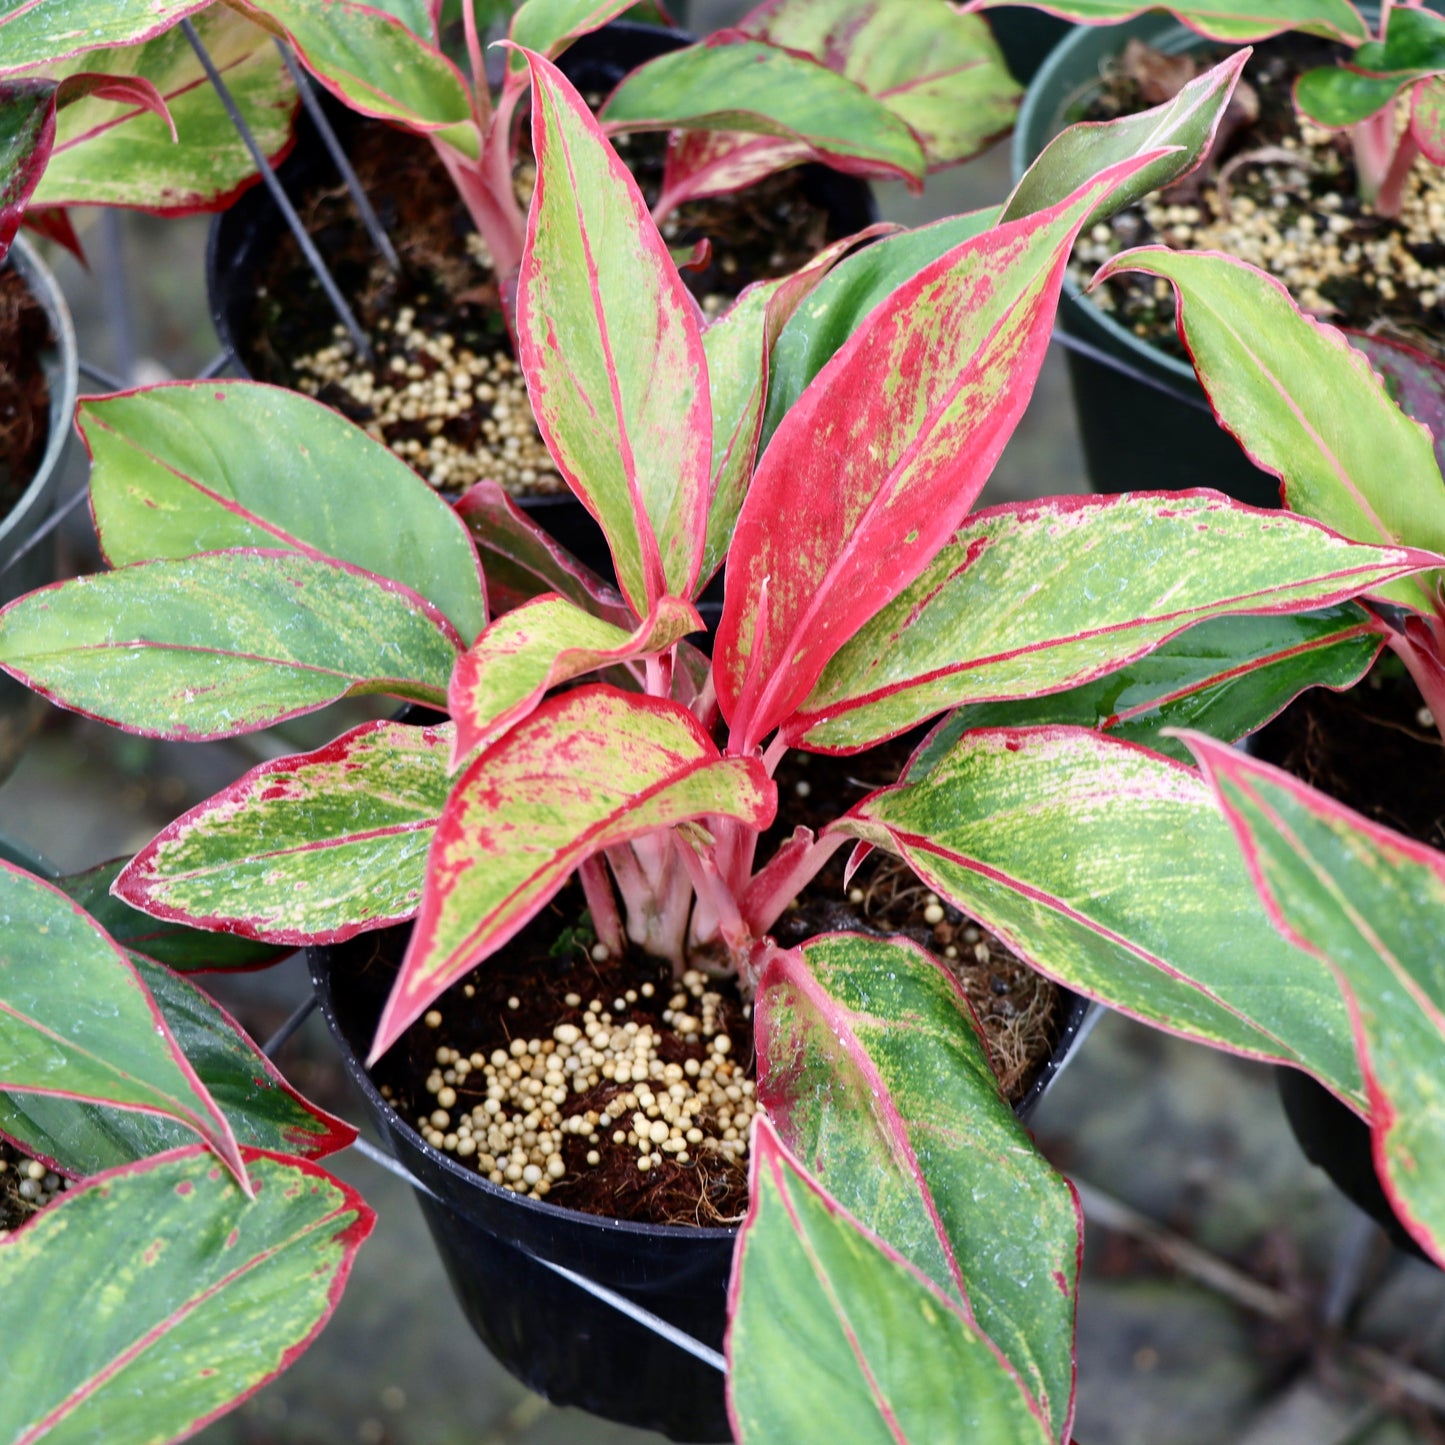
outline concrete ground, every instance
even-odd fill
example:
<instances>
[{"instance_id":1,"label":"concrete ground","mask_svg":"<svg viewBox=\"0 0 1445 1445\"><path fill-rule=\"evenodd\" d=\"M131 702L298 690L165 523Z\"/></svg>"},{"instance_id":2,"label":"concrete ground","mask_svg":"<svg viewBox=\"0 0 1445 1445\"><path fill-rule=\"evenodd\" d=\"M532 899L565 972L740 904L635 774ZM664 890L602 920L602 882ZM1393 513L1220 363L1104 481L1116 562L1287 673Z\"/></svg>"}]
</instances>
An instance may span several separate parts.
<instances>
[{"instance_id":1,"label":"concrete ground","mask_svg":"<svg viewBox=\"0 0 1445 1445\"><path fill-rule=\"evenodd\" d=\"M1270 1072L1107 1016L1033 1120L1041 1148L1081 1186L1088 1229L1080 1307L1078 1442L1093 1445L1391 1445L1445 1440L1445 1277L1396 1251L1302 1159L1283 1119ZM453 1301L407 1186L353 1153L333 1163L374 1205L380 1218L329 1329L290 1372L198 1438L217 1445L627 1445L660 1438L547 1405L500 1370L470 1332ZM0 829L70 870L136 849L163 823L258 760L252 745L162 746L55 712L0 795ZM138 380L191 375L216 349L202 300L205 221L160 222L127 217L109 238L87 217L96 272L59 265L89 360ZM1026 418L984 495L985 503L1085 489L1064 368L1051 355ZM998 200L1007 188L1006 160L997 152L931 186L925 209L902 193L882 195L885 213L909 222ZM298 1086L353 1120L361 1118L321 1023L314 1018L284 1049L278 1061ZM298 960L218 989L259 1039L269 1035L307 991ZM104 244L118 235L131 290L134 347L119 345L114 288L107 294ZM83 523L66 527L67 567L79 570L94 561Z\"/></svg>"}]
</instances>

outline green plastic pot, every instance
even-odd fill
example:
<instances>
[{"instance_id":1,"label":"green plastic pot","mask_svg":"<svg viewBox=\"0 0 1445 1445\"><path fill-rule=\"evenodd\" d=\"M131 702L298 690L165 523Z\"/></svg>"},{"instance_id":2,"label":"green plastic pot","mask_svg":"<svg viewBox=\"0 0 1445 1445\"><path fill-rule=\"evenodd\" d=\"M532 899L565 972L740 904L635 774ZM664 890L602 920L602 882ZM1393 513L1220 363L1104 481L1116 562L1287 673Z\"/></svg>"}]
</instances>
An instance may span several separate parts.
<instances>
[{"instance_id":1,"label":"green plastic pot","mask_svg":"<svg viewBox=\"0 0 1445 1445\"><path fill-rule=\"evenodd\" d=\"M1252 505L1270 507L1279 505L1279 481L1253 466L1232 438L1217 425L1190 365L1145 342L1098 308L1067 279L1058 317L1063 330L1150 380L1127 375L1100 361L1069 351L1067 359L1088 475L1095 492L1114 493L1135 490L1213 488ZM1152 14L1115 26L1079 27L1047 57L1024 98L1013 142L1013 170L1017 180L1056 133L1077 120L1100 83L1101 67L1135 37L1169 54L1218 47L1167 16Z\"/></svg>"},{"instance_id":2,"label":"green plastic pot","mask_svg":"<svg viewBox=\"0 0 1445 1445\"><path fill-rule=\"evenodd\" d=\"M31 246L22 237L17 237L6 264L14 266L48 314L56 344L42 357L50 391L48 443L39 468L19 500L0 521L0 606L55 579L57 567L57 541L54 535L20 555L38 527L49 518L56 503L62 472L61 459L70 441L78 387L78 356L73 324L57 282ZM0 673L0 782L9 776L46 708L44 701L5 675Z\"/></svg>"}]
</instances>

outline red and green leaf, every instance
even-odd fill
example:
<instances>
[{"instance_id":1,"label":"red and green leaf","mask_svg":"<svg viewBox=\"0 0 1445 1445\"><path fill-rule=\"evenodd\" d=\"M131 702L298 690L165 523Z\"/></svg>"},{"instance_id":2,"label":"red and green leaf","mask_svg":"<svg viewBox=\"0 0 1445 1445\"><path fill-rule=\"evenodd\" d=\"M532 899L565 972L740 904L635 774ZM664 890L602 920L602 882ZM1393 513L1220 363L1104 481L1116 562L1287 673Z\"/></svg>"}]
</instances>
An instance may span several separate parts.
<instances>
[{"instance_id":1,"label":"red and green leaf","mask_svg":"<svg viewBox=\"0 0 1445 1445\"><path fill-rule=\"evenodd\" d=\"M1339 603L1434 563L1434 554L1350 543L1307 519L1248 507L1210 491L1061 498L989 509L971 518L912 585L859 629L837 652L796 714L781 725L784 737L824 751L854 751L898 734L948 707L1055 693L1103 677L1200 621L1230 615L1302 611Z\"/></svg>"},{"instance_id":2,"label":"red and green leaf","mask_svg":"<svg viewBox=\"0 0 1445 1445\"><path fill-rule=\"evenodd\" d=\"M630 8L634 0L525 0L512 17L508 36L515 46L554 60L574 40L597 29ZM526 63L524 57L514 50L509 54L509 66L514 71L524 70Z\"/></svg>"},{"instance_id":3,"label":"red and green leaf","mask_svg":"<svg viewBox=\"0 0 1445 1445\"><path fill-rule=\"evenodd\" d=\"M487 621L482 574L466 528L443 499L387 448L320 403L279 387L226 380L173 383L81 402L77 419L92 458L91 503L102 550L113 566L245 547L289 548L311 557L331 558L400 583L441 609L466 644L473 641Z\"/></svg>"},{"instance_id":4,"label":"red and green leaf","mask_svg":"<svg viewBox=\"0 0 1445 1445\"><path fill-rule=\"evenodd\" d=\"M166 1116L200 1137L250 1191L232 1128L190 1064L133 964L97 925L56 887L11 864L0 862L0 908L6 921L0 933L0 1089L47 1094Z\"/></svg>"},{"instance_id":5,"label":"red and green leaf","mask_svg":"<svg viewBox=\"0 0 1445 1445\"><path fill-rule=\"evenodd\" d=\"M735 818L756 829L766 828L776 812L776 790L759 762L751 759L723 759L703 728L686 708L664 700L637 696L594 684L550 698L476 759L453 788L428 858L426 891L397 984L382 1015L371 1057L382 1054L435 997L507 940L544 906L582 861L613 845L689 820L714 815Z\"/></svg>"},{"instance_id":6,"label":"red and green leaf","mask_svg":"<svg viewBox=\"0 0 1445 1445\"><path fill-rule=\"evenodd\" d=\"M48 73L102 70L127 86L145 88L165 103L143 107L133 96L124 110L112 103L124 97L101 92L63 109L58 118L55 149L33 204L59 208L79 204L141 206L153 211L180 213L223 208L258 177L255 164L182 31L177 27L143 45L88 54ZM293 83L268 34L222 5L214 5L192 21L263 152L274 161L290 146L297 98Z\"/></svg>"},{"instance_id":7,"label":"red and green leaf","mask_svg":"<svg viewBox=\"0 0 1445 1445\"><path fill-rule=\"evenodd\" d=\"M841 348L787 414L765 451L743 506L729 557L726 602L716 645L717 691L737 751L749 752L804 699L838 646L917 577L964 519L1026 405L1048 342L1068 251L1081 223L1111 189L1153 158L1147 155L1111 168L1058 207L985 233L946 253L895 292Z\"/></svg>"},{"instance_id":8,"label":"red and green leaf","mask_svg":"<svg viewBox=\"0 0 1445 1445\"><path fill-rule=\"evenodd\" d=\"M917 1445L946 1440L988 1441L990 1445L1046 1445L1052 1436L1002 1355L938 1286L844 1211L784 1149L765 1116L754 1127L749 1212L740 1236L729 1294L728 1371L729 1414L739 1445L766 1445L785 1440L838 1439L857 1445ZM800 1341L807 1341L808 1369L782 1369L778 1362L797 1358Z\"/></svg>"},{"instance_id":9,"label":"red and green leaf","mask_svg":"<svg viewBox=\"0 0 1445 1445\"><path fill-rule=\"evenodd\" d=\"M1180 333L1221 424L1237 438L1255 464L1281 478L1286 505L1355 540L1407 545L1445 553L1445 488L1428 431L1403 415L1367 362L1338 331L1306 316L1276 279L1228 256L1151 247L1125 253L1102 268L1099 277L1135 270L1170 281L1178 300ZM1424 572L1378 589L1377 596L1420 611L1431 607L1438 576Z\"/></svg>"},{"instance_id":10,"label":"red and green leaf","mask_svg":"<svg viewBox=\"0 0 1445 1445\"><path fill-rule=\"evenodd\" d=\"M206 1153L192 1147L99 1175L0 1243L0 1330L6 1339L5 1388L0 1393L0 1437L8 1441L82 1440L131 1445L185 1437L238 1404L290 1365L323 1327L341 1294L354 1256L374 1225L374 1215L355 1191L311 1163L258 1151L245 1151L257 1197L248 1200ZM83 1302L83 1330L76 1330L77 1302Z\"/></svg>"},{"instance_id":11,"label":"red and green leaf","mask_svg":"<svg viewBox=\"0 0 1445 1445\"><path fill-rule=\"evenodd\" d=\"M119 898L152 917L214 928L283 946L339 942L362 931L411 918L420 900L427 851L447 796L452 727L424 728L381 721L362 725L313 753L266 762L176 820L137 854L115 883Z\"/></svg>"},{"instance_id":12,"label":"red and green leaf","mask_svg":"<svg viewBox=\"0 0 1445 1445\"><path fill-rule=\"evenodd\" d=\"M1318 67L1305 72L1295 84L1296 107L1309 119L1324 127L1341 128L1356 125L1386 108L1401 91L1445 71L1445 20L1425 7L1403 6L1389 8L1385 41L1372 41L1358 48L1348 64ZM1439 152L1438 127L1432 123L1429 96L1419 119L1427 149Z\"/></svg>"},{"instance_id":13,"label":"red and green leaf","mask_svg":"<svg viewBox=\"0 0 1445 1445\"><path fill-rule=\"evenodd\" d=\"M1345 335L1351 346L1364 354L1380 377L1391 400L1409 417L1425 426L1432 436L1436 461L1445 473L1445 365L1413 347L1388 338L1348 330Z\"/></svg>"},{"instance_id":14,"label":"red and green leaf","mask_svg":"<svg viewBox=\"0 0 1445 1445\"><path fill-rule=\"evenodd\" d=\"M348 1147L356 1137L355 1129L314 1106L294 1090L229 1015L200 990L161 965L133 955L135 967L182 1052L230 1124L239 1145L316 1159ZM0 1091L0 1133L20 1142L27 1152L74 1178L83 1178L190 1143L190 1132L166 1116L109 1109L67 1097Z\"/></svg>"},{"instance_id":15,"label":"red and green leaf","mask_svg":"<svg viewBox=\"0 0 1445 1445\"><path fill-rule=\"evenodd\" d=\"M0 611L0 667L59 705L143 734L174 739L203 740L253 731L349 696L383 693L440 707L461 643L442 613L403 586L342 563L301 553L242 549L145 562L37 590Z\"/></svg>"},{"instance_id":16,"label":"red and green leaf","mask_svg":"<svg viewBox=\"0 0 1445 1445\"><path fill-rule=\"evenodd\" d=\"M1347 1000L1369 1095L1376 1167L1398 1216L1425 1250L1445 1266L1445 1106L1439 1082L1445 1075L1445 973L1438 948L1445 916L1445 855L1361 816L1278 769L1233 753L1198 734L1184 735L1213 785L1272 921L1285 937L1330 965Z\"/></svg>"},{"instance_id":17,"label":"red and green leaf","mask_svg":"<svg viewBox=\"0 0 1445 1445\"><path fill-rule=\"evenodd\" d=\"M1068 1440L1074 1381L1073 1335L1082 1221L1072 1189L1039 1155L1001 1094L973 1016L959 986L932 957L910 942L837 934L813 939L800 949L774 955L763 971L756 1002L760 1098L789 1149L836 1201L931 1280L1005 1354L1057 1440Z\"/></svg>"},{"instance_id":18,"label":"red and green leaf","mask_svg":"<svg viewBox=\"0 0 1445 1445\"><path fill-rule=\"evenodd\" d=\"M676 598L665 597L636 629L629 632L593 617L554 593L524 604L491 624L458 662L449 687L448 708L456 727L453 745L453 765L527 715L550 689L584 674L665 651L688 634L703 630L705 625L693 606Z\"/></svg>"},{"instance_id":19,"label":"red and green leaf","mask_svg":"<svg viewBox=\"0 0 1445 1445\"><path fill-rule=\"evenodd\" d=\"M1434 165L1445 165L1445 78L1434 76L1416 83L1411 92L1410 119L1410 133L1426 158Z\"/></svg>"},{"instance_id":20,"label":"red and green leaf","mask_svg":"<svg viewBox=\"0 0 1445 1445\"><path fill-rule=\"evenodd\" d=\"M874 793L832 827L898 853L930 887L994 931L1035 968L1074 989L1162 1029L1232 1052L1302 1067L1361 1110L1364 1100L1345 1007L1326 968L1282 939L1271 927L1209 787L1194 771L1148 751L1080 729L1049 727L970 732L921 779Z\"/></svg>"},{"instance_id":21,"label":"red and green leaf","mask_svg":"<svg viewBox=\"0 0 1445 1445\"><path fill-rule=\"evenodd\" d=\"M709 495L712 440L706 362L695 308L632 177L613 152L581 98L550 62L533 56L533 142L538 168L518 286L517 348L540 430L562 475L602 527L611 548L621 588L638 617L646 616L664 596L689 597L701 567Z\"/></svg>"},{"instance_id":22,"label":"red and green leaf","mask_svg":"<svg viewBox=\"0 0 1445 1445\"><path fill-rule=\"evenodd\" d=\"M1370 38L1370 27L1350 0L1192 0L1188 3L1157 4L1150 0L1051 0L1038 8L1076 23L1094 25L1117 24L1154 10L1166 10L1193 31L1212 39L1239 43L1264 39L1291 29L1358 44ZM1014 0L969 0L964 9L971 11L987 10Z\"/></svg>"},{"instance_id":23,"label":"red and green leaf","mask_svg":"<svg viewBox=\"0 0 1445 1445\"><path fill-rule=\"evenodd\" d=\"M1048 695L961 706L936 727L909 763L908 781L921 776L967 732L976 729L1029 727L1050 724L1092 728L1121 741L1138 743L1181 761L1191 761L1187 749L1163 730L1192 726L1226 742L1238 741L1266 723L1307 687L1348 688L1363 678L1385 642L1380 624L1353 603L1303 614L1223 617L1196 625L1143 657L1095 681Z\"/></svg>"},{"instance_id":24,"label":"red and green leaf","mask_svg":"<svg viewBox=\"0 0 1445 1445\"><path fill-rule=\"evenodd\" d=\"M93 50L130 45L151 39L207 7L213 0L41 0L0 0L0 77L44 66Z\"/></svg>"},{"instance_id":25,"label":"red and green leaf","mask_svg":"<svg viewBox=\"0 0 1445 1445\"><path fill-rule=\"evenodd\" d=\"M1177 146L1112 194L1090 222L1100 219L1193 172L1211 152L1219 126L1234 93L1241 71L1252 53L1247 47L1195 78L1164 104L1110 121L1079 123L1068 127L1053 138L1025 172L1005 206L1001 219L1012 220L1055 203L1106 165L1149 150Z\"/></svg>"}]
</instances>

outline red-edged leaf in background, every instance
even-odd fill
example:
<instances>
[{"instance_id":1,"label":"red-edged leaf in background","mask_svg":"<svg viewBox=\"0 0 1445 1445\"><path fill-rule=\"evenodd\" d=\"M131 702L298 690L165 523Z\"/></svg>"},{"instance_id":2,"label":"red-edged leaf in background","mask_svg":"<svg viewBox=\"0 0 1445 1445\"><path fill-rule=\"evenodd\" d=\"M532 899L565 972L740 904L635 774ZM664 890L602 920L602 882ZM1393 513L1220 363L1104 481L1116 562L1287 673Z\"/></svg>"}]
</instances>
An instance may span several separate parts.
<instances>
[{"instance_id":1,"label":"red-edged leaf in background","mask_svg":"<svg viewBox=\"0 0 1445 1445\"><path fill-rule=\"evenodd\" d=\"M769 826L776 809L776 789L759 762L724 758L691 712L671 702L593 684L552 697L490 747L469 767L454 787L428 857L426 891L396 985L381 1018L370 1058L379 1057L436 996L517 932L558 891L578 864L608 847L689 819L717 815L739 819L754 829Z\"/></svg>"},{"instance_id":2,"label":"red-edged leaf in background","mask_svg":"<svg viewBox=\"0 0 1445 1445\"><path fill-rule=\"evenodd\" d=\"M389 722L363 724L315 752L265 762L173 822L135 856L116 881L115 891L126 903L156 918L220 929L284 946L333 943L412 916L420 899L426 853L447 795L452 727L424 728Z\"/></svg>"},{"instance_id":3,"label":"red-edged leaf in background","mask_svg":"<svg viewBox=\"0 0 1445 1445\"><path fill-rule=\"evenodd\" d=\"M630 633L589 615L558 595L548 594L523 605L490 625L458 662L449 687L448 710L456 726L452 761L454 765L527 714L551 688L587 673L666 650L687 634L704 630L705 625L693 606L674 598L663 598L646 620Z\"/></svg>"},{"instance_id":4,"label":"red-edged leaf in background","mask_svg":"<svg viewBox=\"0 0 1445 1445\"><path fill-rule=\"evenodd\" d=\"M1165 9L1192 30L1211 39L1238 42L1261 40L1290 29L1356 44L1371 39L1370 28L1358 9L1348 0L1175 0L1163 5L1146 0L1055 0L1038 7L1076 23L1095 25L1120 23L1153 10ZM988 10L1015 0L969 0L963 7L969 11Z\"/></svg>"},{"instance_id":5,"label":"red-edged leaf in background","mask_svg":"<svg viewBox=\"0 0 1445 1445\"><path fill-rule=\"evenodd\" d=\"M1389 338L1347 331L1343 334L1353 348L1363 353L1383 380L1387 394L1407 416L1427 427L1432 436L1437 463L1445 473L1445 365L1413 347Z\"/></svg>"},{"instance_id":6,"label":"red-edged leaf in background","mask_svg":"<svg viewBox=\"0 0 1445 1445\"><path fill-rule=\"evenodd\" d=\"M227 1121L180 1048L133 964L105 933L58 888L17 867L0 861L0 912L6 921L0 932L0 1088L59 1095L121 1109L134 1109L170 1116L198 1135L250 1193L236 1140Z\"/></svg>"},{"instance_id":7,"label":"red-edged leaf in background","mask_svg":"<svg viewBox=\"0 0 1445 1445\"><path fill-rule=\"evenodd\" d=\"M799 949L774 954L763 970L755 1008L760 1100L789 1148L834 1199L942 1289L1010 1361L1056 1439L1067 1440L1074 1385L1074 1326L1082 1221L1074 1191L1037 1152L1001 1093L972 1013L959 985L936 960L908 940L833 934L814 938Z\"/></svg>"},{"instance_id":8,"label":"red-edged leaf in background","mask_svg":"<svg viewBox=\"0 0 1445 1445\"><path fill-rule=\"evenodd\" d=\"M633 179L606 141L588 108L554 65L533 55L533 142L538 168L518 286L517 349L540 430L565 480L600 524L608 540L622 590L639 617L646 616L664 595L690 597L701 566L710 488L712 440L706 362L695 308Z\"/></svg>"},{"instance_id":9,"label":"red-edged leaf in background","mask_svg":"<svg viewBox=\"0 0 1445 1445\"><path fill-rule=\"evenodd\" d=\"M356 1251L372 1229L376 1217L354 1190L308 1161L247 1149L244 1160L258 1189L248 1200L204 1151L191 1147L102 1174L46 1209L0 1244L0 1333L6 1340L4 1389L0 1391L0 1438L13 1442L60 1440L146 1445L186 1437L251 1395L291 1364L321 1330L341 1296Z\"/></svg>"},{"instance_id":10,"label":"red-edged leaf in background","mask_svg":"<svg viewBox=\"0 0 1445 1445\"><path fill-rule=\"evenodd\" d=\"M1416 83L1411 92L1410 132L1421 151L1433 165L1445 165L1445 80L1437 76Z\"/></svg>"},{"instance_id":11,"label":"red-edged leaf in background","mask_svg":"<svg viewBox=\"0 0 1445 1445\"><path fill-rule=\"evenodd\" d=\"M730 1419L739 1445L773 1445L785 1441L835 1440L853 1445L934 1445L946 1441L999 1445L1046 1445L1052 1437L1008 1362L947 1293L848 1213L785 1150L765 1115L758 1116L752 1137L749 1211L739 1239L729 1291L728 1398ZM800 1341L806 1341L806 1368L785 1366L799 1359Z\"/></svg>"},{"instance_id":12,"label":"red-edged leaf in background","mask_svg":"<svg viewBox=\"0 0 1445 1445\"><path fill-rule=\"evenodd\" d=\"M1279 769L1247 758L1199 734L1182 735L1215 788L1273 924L1291 941L1330 965L1348 1002L1369 1096L1376 1168L1397 1215L1424 1249L1445 1268L1445 1024L1445 971L1439 946L1445 926L1445 855L1363 817Z\"/></svg>"},{"instance_id":13,"label":"red-edged leaf in background","mask_svg":"<svg viewBox=\"0 0 1445 1445\"><path fill-rule=\"evenodd\" d=\"M211 4L213 0L58 0L0 0L0 76L7 76L108 47L133 45L153 38Z\"/></svg>"},{"instance_id":14,"label":"red-edged leaf in background","mask_svg":"<svg viewBox=\"0 0 1445 1445\"><path fill-rule=\"evenodd\" d=\"M969 511L1027 403L1047 346L1067 256L1080 224L1113 188L1155 158L1152 153L1112 166L1058 206L963 242L896 291L837 352L790 410L767 447L742 508L728 562L726 601L715 651L718 696L732 730L731 749L747 753L801 702L836 649L923 570Z\"/></svg>"}]
</instances>

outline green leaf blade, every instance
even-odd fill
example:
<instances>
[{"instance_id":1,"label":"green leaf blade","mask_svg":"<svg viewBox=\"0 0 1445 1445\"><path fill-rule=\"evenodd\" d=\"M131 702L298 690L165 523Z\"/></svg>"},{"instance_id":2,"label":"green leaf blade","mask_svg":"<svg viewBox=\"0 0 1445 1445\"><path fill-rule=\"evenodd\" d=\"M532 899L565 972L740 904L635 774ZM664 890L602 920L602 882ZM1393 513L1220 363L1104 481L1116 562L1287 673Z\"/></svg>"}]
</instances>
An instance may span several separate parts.
<instances>
[{"instance_id":1,"label":"green leaf blade","mask_svg":"<svg viewBox=\"0 0 1445 1445\"><path fill-rule=\"evenodd\" d=\"M0 76L15 74L90 51L146 41L208 6L212 0L67 0L36 5L32 0L0 0L0 47L3 51Z\"/></svg>"},{"instance_id":2,"label":"green leaf blade","mask_svg":"<svg viewBox=\"0 0 1445 1445\"><path fill-rule=\"evenodd\" d=\"M1362 15L1349 0L1205 0L1159 5L1131 0L1049 0L1048 12L1080 24L1099 25L1120 23L1156 9L1165 9L1194 31L1211 39L1240 43L1261 40L1292 29L1357 44L1370 39L1370 31ZM992 9L1011 0L972 0L964 7L971 11Z\"/></svg>"}]
</instances>

